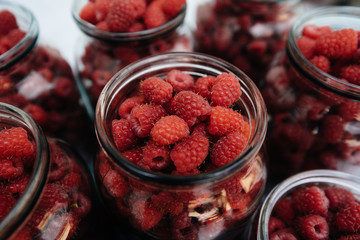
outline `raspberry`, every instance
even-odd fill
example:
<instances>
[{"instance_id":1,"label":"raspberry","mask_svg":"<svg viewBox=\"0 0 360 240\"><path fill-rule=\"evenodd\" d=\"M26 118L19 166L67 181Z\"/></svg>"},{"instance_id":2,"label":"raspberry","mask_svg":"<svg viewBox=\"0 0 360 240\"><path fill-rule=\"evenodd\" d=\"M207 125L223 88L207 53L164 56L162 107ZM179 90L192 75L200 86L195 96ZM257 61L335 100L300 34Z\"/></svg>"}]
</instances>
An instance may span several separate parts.
<instances>
[{"instance_id":1,"label":"raspberry","mask_svg":"<svg viewBox=\"0 0 360 240\"><path fill-rule=\"evenodd\" d=\"M141 85L141 89L146 99L152 103L157 104L163 105L170 101L171 97L172 99L172 94L173 88L171 84L165 81L158 77L150 77L143 81Z\"/></svg>"},{"instance_id":2,"label":"raspberry","mask_svg":"<svg viewBox=\"0 0 360 240\"><path fill-rule=\"evenodd\" d=\"M299 120L306 120L307 118L311 120L317 121L323 118L325 114L329 112L329 107L322 102L317 99L316 98L306 94L299 96L298 101L298 110L297 112Z\"/></svg>"},{"instance_id":3,"label":"raspberry","mask_svg":"<svg viewBox=\"0 0 360 240\"><path fill-rule=\"evenodd\" d=\"M178 92L186 90L190 90L193 88L194 84L194 78L190 75L186 73L179 70L173 69L167 74L166 81L172 85L173 87L174 92Z\"/></svg>"},{"instance_id":4,"label":"raspberry","mask_svg":"<svg viewBox=\"0 0 360 240\"><path fill-rule=\"evenodd\" d=\"M49 181L53 181L58 180L65 176L66 173L69 169L70 165L69 161L69 157L65 154L63 150L53 142L49 142L50 154L51 158L50 159L50 170L48 178L49 178Z\"/></svg>"},{"instance_id":5,"label":"raspberry","mask_svg":"<svg viewBox=\"0 0 360 240\"><path fill-rule=\"evenodd\" d=\"M130 161L134 163L136 163L143 159L143 151L141 147L138 147L131 149L121 152L122 155Z\"/></svg>"},{"instance_id":6,"label":"raspberry","mask_svg":"<svg viewBox=\"0 0 360 240\"><path fill-rule=\"evenodd\" d=\"M135 10L134 9L135 13L135 19L137 19L143 16L146 10L146 1L148 0L131 0L130 2L133 6Z\"/></svg>"},{"instance_id":7,"label":"raspberry","mask_svg":"<svg viewBox=\"0 0 360 240\"><path fill-rule=\"evenodd\" d=\"M79 188L82 182L82 178L80 174L73 172L71 172L64 176L64 177L60 182L62 187L69 193L75 192L78 191Z\"/></svg>"},{"instance_id":8,"label":"raspberry","mask_svg":"<svg viewBox=\"0 0 360 240\"><path fill-rule=\"evenodd\" d=\"M306 214L317 214L324 215L328 212L329 202L328 198L326 196L324 191L318 187L314 186L310 186L312 187L307 187L298 189L293 192L292 195L292 205L295 210L299 213Z\"/></svg>"},{"instance_id":9,"label":"raspberry","mask_svg":"<svg viewBox=\"0 0 360 240\"><path fill-rule=\"evenodd\" d=\"M165 146L159 145L155 142L151 140L149 140L146 144L143 150L143 159L144 163L150 167L150 169L155 170L162 170L166 168L170 165L171 162L170 157L170 152L168 146Z\"/></svg>"},{"instance_id":10,"label":"raspberry","mask_svg":"<svg viewBox=\"0 0 360 240\"><path fill-rule=\"evenodd\" d=\"M211 97L211 101L213 105L217 105L226 107L230 107L233 103L237 101L241 95L241 87L239 81L236 77L236 76L230 73L223 73L219 75L218 75L216 80L212 88Z\"/></svg>"},{"instance_id":11,"label":"raspberry","mask_svg":"<svg viewBox=\"0 0 360 240\"><path fill-rule=\"evenodd\" d=\"M154 106L145 104L143 105L135 106L131 111L129 119L131 127L134 133L139 137L147 137L150 132L153 126L160 118L165 116L166 112L164 108L159 105Z\"/></svg>"},{"instance_id":12,"label":"raspberry","mask_svg":"<svg viewBox=\"0 0 360 240\"><path fill-rule=\"evenodd\" d=\"M351 234L353 235L348 235L340 237L338 240L360 240L360 234Z\"/></svg>"},{"instance_id":13,"label":"raspberry","mask_svg":"<svg viewBox=\"0 0 360 240\"><path fill-rule=\"evenodd\" d=\"M85 21L90 23L95 24L96 22L96 8L94 3L92 2L87 2L86 4L81 10L79 14L79 17Z\"/></svg>"},{"instance_id":14,"label":"raspberry","mask_svg":"<svg viewBox=\"0 0 360 240\"><path fill-rule=\"evenodd\" d=\"M321 54L329 58L337 59L348 58L352 56L356 52L357 48L358 42L357 32L353 29L340 29L342 30L334 31L331 33L323 35L316 40L316 51Z\"/></svg>"},{"instance_id":15,"label":"raspberry","mask_svg":"<svg viewBox=\"0 0 360 240\"><path fill-rule=\"evenodd\" d=\"M136 141L136 137L131 128L130 122L128 120L124 119L119 119L121 120L114 119L112 122L112 129L111 129L114 142L116 146L119 151L123 151L133 146Z\"/></svg>"},{"instance_id":16,"label":"raspberry","mask_svg":"<svg viewBox=\"0 0 360 240\"><path fill-rule=\"evenodd\" d=\"M41 106L34 104L29 103L29 104L24 107L23 110L29 114L37 123L41 125L46 123L48 118L47 119L47 114L46 112Z\"/></svg>"},{"instance_id":17,"label":"raspberry","mask_svg":"<svg viewBox=\"0 0 360 240\"><path fill-rule=\"evenodd\" d=\"M319 55L321 56L316 56L312 58L311 58L310 62L316 67L320 69L322 71L326 73L329 73L330 71L330 63L329 59L324 56Z\"/></svg>"},{"instance_id":18,"label":"raspberry","mask_svg":"<svg viewBox=\"0 0 360 240\"><path fill-rule=\"evenodd\" d=\"M265 55L266 52L268 47L267 44L268 43L264 40L256 39L257 40L252 40L247 46L247 51L250 55L257 56L261 57L261 56Z\"/></svg>"},{"instance_id":19,"label":"raspberry","mask_svg":"<svg viewBox=\"0 0 360 240\"><path fill-rule=\"evenodd\" d=\"M307 215L298 219L296 224L299 230L300 235L304 237L304 239L314 239L323 240L328 239L329 235L329 227L327 222L325 218L321 216L317 215Z\"/></svg>"},{"instance_id":20,"label":"raspberry","mask_svg":"<svg viewBox=\"0 0 360 240\"><path fill-rule=\"evenodd\" d=\"M355 202L355 198L353 194L349 191L345 189L337 187L328 187L324 189L326 195L330 202L330 210L336 210L350 203L351 203Z\"/></svg>"},{"instance_id":21,"label":"raspberry","mask_svg":"<svg viewBox=\"0 0 360 240\"><path fill-rule=\"evenodd\" d=\"M128 28L128 32L137 32L145 30L145 27L143 23L141 22L136 21Z\"/></svg>"},{"instance_id":22,"label":"raspberry","mask_svg":"<svg viewBox=\"0 0 360 240\"><path fill-rule=\"evenodd\" d=\"M188 136L189 136L189 128L185 121L181 118L177 116L173 115L168 116L164 117L163 118L156 122L150 133L151 136L154 141L161 145L168 145L173 144L182 139Z\"/></svg>"},{"instance_id":23,"label":"raspberry","mask_svg":"<svg viewBox=\"0 0 360 240\"><path fill-rule=\"evenodd\" d=\"M328 34L332 32L332 30L330 26L325 26L319 27L315 25L311 24L305 25L302 31L302 35L313 39L317 39L321 36Z\"/></svg>"},{"instance_id":24,"label":"raspberry","mask_svg":"<svg viewBox=\"0 0 360 240\"><path fill-rule=\"evenodd\" d=\"M152 195L151 198L151 202L154 207L158 210L164 214L169 213L172 215L176 215L180 214L183 210L184 206L183 207L183 203L178 201L175 196L168 192L160 192L160 193Z\"/></svg>"},{"instance_id":25,"label":"raspberry","mask_svg":"<svg viewBox=\"0 0 360 240\"><path fill-rule=\"evenodd\" d=\"M210 122L208 125L207 129L210 134L221 136L229 133L235 131L240 131L242 127L244 122L243 117L240 113L229 108L226 108L221 106L217 106L212 109L210 116Z\"/></svg>"},{"instance_id":26,"label":"raspberry","mask_svg":"<svg viewBox=\"0 0 360 240\"><path fill-rule=\"evenodd\" d=\"M229 163L238 157L242 152L246 146L247 144L247 138L242 134L238 132L232 132L219 139L213 146L212 148L210 157L213 164L219 167L220 167Z\"/></svg>"},{"instance_id":27,"label":"raspberry","mask_svg":"<svg viewBox=\"0 0 360 240\"><path fill-rule=\"evenodd\" d=\"M5 129L0 132L0 155L3 157L11 157L13 156L18 157L22 157L31 155L34 151L33 145L29 139L26 130L20 127L13 127L15 128Z\"/></svg>"},{"instance_id":28,"label":"raspberry","mask_svg":"<svg viewBox=\"0 0 360 240\"><path fill-rule=\"evenodd\" d=\"M96 28L102 31L110 32L109 26L108 25L106 21L102 21L95 25Z\"/></svg>"},{"instance_id":29,"label":"raspberry","mask_svg":"<svg viewBox=\"0 0 360 240\"><path fill-rule=\"evenodd\" d=\"M146 28L150 29L151 28L155 28L160 26L166 23L167 19L166 20L166 16L162 9L162 3L165 1L159 0L155 0L148 6L143 16L143 20L146 27Z\"/></svg>"},{"instance_id":30,"label":"raspberry","mask_svg":"<svg viewBox=\"0 0 360 240\"><path fill-rule=\"evenodd\" d=\"M348 233L360 233L360 204L356 203L352 203L340 209L337 213L335 217L336 226L340 231Z\"/></svg>"},{"instance_id":31,"label":"raspberry","mask_svg":"<svg viewBox=\"0 0 360 240\"><path fill-rule=\"evenodd\" d=\"M96 19L98 23L103 21L105 20L107 15L110 8L110 7L112 0L96 0L95 3L95 11Z\"/></svg>"},{"instance_id":32,"label":"raspberry","mask_svg":"<svg viewBox=\"0 0 360 240\"><path fill-rule=\"evenodd\" d=\"M63 98L71 97L72 93L73 95L74 86L73 82L67 77L56 77L54 80L54 85L53 94L57 96Z\"/></svg>"},{"instance_id":33,"label":"raspberry","mask_svg":"<svg viewBox=\"0 0 360 240\"><path fill-rule=\"evenodd\" d=\"M18 194L20 197L28 185L30 178L30 174L26 173L23 173L23 174L16 178L7 181L6 186L5 186L8 191L13 194Z\"/></svg>"},{"instance_id":34,"label":"raspberry","mask_svg":"<svg viewBox=\"0 0 360 240\"><path fill-rule=\"evenodd\" d=\"M98 86L102 88L106 85L107 82L111 79L112 75L110 71L105 70L101 69L96 69L92 74L91 78L96 86Z\"/></svg>"},{"instance_id":35,"label":"raspberry","mask_svg":"<svg viewBox=\"0 0 360 240\"><path fill-rule=\"evenodd\" d=\"M185 121L190 127L194 125L199 121L198 119L199 117L209 115L211 111L211 107L205 99L199 95L191 91L182 91L175 95L170 102L169 108L170 112L171 112L185 120Z\"/></svg>"},{"instance_id":36,"label":"raspberry","mask_svg":"<svg viewBox=\"0 0 360 240\"><path fill-rule=\"evenodd\" d=\"M314 56L315 55L316 41L310 38L303 36L297 40L297 45L299 49L306 59L312 59Z\"/></svg>"},{"instance_id":37,"label":"raspberry","mask_svg":"<svg viewBox=\"0 0 360 240\"><path fill-rule=\"evenodd\" d=\"M271 234L269 240L298 240L298 239L295 235L295 234L292 229L288 228L286 228L277 231Z\"/></svg>"},{"instance_id":38,"label":"raspberry","mask_svg":"<svg viewBox=\"0 0 360 240\"><path fill-rule=\"evenodd\" d=\"M157 209L144 199L138 199L132 206L132 213L136 221L140 226L141 230L145 230L145 231L149 230L158 224L158 223L161 219L163 215L160 211L157 210Z\"/></svg>"},{"instance_id":39,"label":"raspberry","mask_svg":"<svg viewBox=\"0 0 360 240\"><path fill-rule=\"evenodd\" d=\"M116 170L112 169L110 169L105 176L103 180L103 183L105 187L110 195L116 198L120 198L124 196L127 193L128 189L128 185L126 181Z\"/></svg>"},{"instance_id":40,"label":"raspberry","mask_svg":"<svg viewBox=\"0 0 360 240\"><path fill-rule=\"evenodd\" d=\"M12 195L12 194L2 187L0 187L0 222L4 219L14 206L16 202L15 198Z\"/></svg>"},{"instance_id":41,"label":"raspberry","mask_svg":"<svg viewBox=\"0 0 360 240\"><path fill-rule=\"evenodd\" d=\"M62 209L66 209L69 205L69 196L59 184L55 183L48 183L45 187L42 194L39 204L40 207L41 205L41 211L45 211L44 212L48 210L55 211Z\"/></svg>"},{"instance_id":42,"label":"raspberry","mask_svg":"<svg viewBox=\"0 0 360 240\"><path fill-rule=\"evenodd\" d=\"M198 94L208 100L212 99L211 98L211 91L212 87L216 80L216 77L212 76L206 76L204 77L198 78L194 86L194 92Z\"/></svg>"},{"instance_id":43,"label":"raspberry","mask_svg":"<svg viewBox=\"0 0 360 240\"><path fill-rule=\"evenodd\" d=\"M275 232L284 228L285 228L285 224L280 220L279 219L274 217L270 217L269 222L268 231L270 235L274 232Z\"/></svg>"},{"instance_id":44,"label":"raspberry","mask_svg":"<svg viewBox=\"0 0 360 240\"><path fill-rule=\"evenodd\" d=\"M206 132L207 126L207 124L203 122L199 124L194 127L192 131L191 135L198 135L207 136L207 130Z\"/></svg>"},{"instance_id":45,"label":"raspberry","mask_svg":"<svg viewBox=\"0 0 360 240\"><path fill-rule=\"evenodd\" d=\"M0 29L0 37L8 34L11 30L19 28L18 27L17 22L15 17L10 11L6 10L2 10L1 12L0 10L0 20L1 24Z\"/></svg>"},{"instance_id":46,"label":"raspberry","mask_svg":"<svg viewBox=\"0 0 360 240\"><path fill-rule=\"evenodd\" d=\"M23 173L24 169L23 163L21 158L13 158L11 159L1 159L0 162L0 180L12 179L17 177L21 175Z\"/></svg>"},{"instance_id":47,"label":"raspberry","mask_svg":"<svg viewBox=\"0 0 360 240\"><path fill-rule=\"evenodd\" d=\"M176 144L171 151L170 154L171 159L174 163L178 172L188 172L200 166L207 156L209 148L209 141L206 136L200 135L191 135L191 136Z\"/></svg>"},{"instance_id":48,"label":"raspberry","mask_svg":"<svg viewBox=\"0 0 360 240\"><path fill-rule=\"evenodd\" d=\"M341 77L345 79L351 83L355 84L360 85L360 65L352 65L342 68L341 73Z\"/></svg>"},{"instance_id":49,"label":"raspberry","mask_svg":"<svg viewBox=\"0 0 360 240\"><path fill-rule=\"evenodd\" d=\"M91 202L89 198L87 196L80 192L75 192L72 194L72 198L71 200L72 204L71 205L71 211L76 217L80 218L87 215L90 212L91 208Z\"/></svg>"},{"instance_id":50,"label":"raspberry","mask_svg":"<svg viewBox=\"0 0 360 240\"><path fill-rule=\"evenodd\" d=\"M145 99L144 96L140 95L139 96L135 96L128 98L122 102L118 110L118 115L122 118L127 119L130 115L132 109L136 106L141 105L145 103Z\"/></svg>"},{"instance_id":51,"label":"raspberry","mask_svg":"<svg viewBox=\"0 0 360 240\"><path fill-rule=\"evenodd\" d=\"M31 240L32 238L30 230L28 227L25 227L21 229L20 232L19 232L15 235L17 236L11 237L11 240Z\"/></svg>"},{"instance_id":52,"label":"raspberry","mask_svg":"<svg viewBox=\"0 0 360 240\"><path fill-rule=\"evenodd\" d=\"M320 127L319 132L320 135L323 140L329 143L333 144L338 142L342 139L344 132L344 123L341 117L337 115L329 115L325 116Z\"/></svg>"},{"instance_id":53,"label":"raspberry","mask_svg":"<svg viewBox=\"0 0 360 240\"><path fill-rule=\"evenodd\" d=\"M110 6L110 7L106 20L110 30L113 32L124 32L129 28L136 17L136 11L133 4L131 4L131 0L113 0Z\"/></svg>"},{"instance_id":54,"label":"raspberry","mask_svg":"<svg viewBox=\"0 0 360 240\"><path fill-rule=\"evenodd\" d=\"M360 115L360 104L358 101L354 101L347 99L345 99L343 103L338 107L338 114L346 121L350 121L356 119L358 119Z\"/></svg>"},{"instance_id":55,"label":"raspberry","mask_svg":"<svg viewBox=\"0 0 360 240\"><path fill-rule=\"evenodd\" d=\"M18 43L25 37L26 33L23 31L19 29L15 29L11 30L7 36L7 37L9 48L11 48L13 47Z\"/></svg>"},{"instance_id":56,"label":"raspberry","mask_svg":"<svg viewBox=\"0 0 360 240\"><path fill-rule=\"evenodd\" d=\"M174 17L179 13L186 3L186 0L167 0L163 2L162 8L165 14L166 14L171 17L170 18Z\"/></svg>"}]
</instances>

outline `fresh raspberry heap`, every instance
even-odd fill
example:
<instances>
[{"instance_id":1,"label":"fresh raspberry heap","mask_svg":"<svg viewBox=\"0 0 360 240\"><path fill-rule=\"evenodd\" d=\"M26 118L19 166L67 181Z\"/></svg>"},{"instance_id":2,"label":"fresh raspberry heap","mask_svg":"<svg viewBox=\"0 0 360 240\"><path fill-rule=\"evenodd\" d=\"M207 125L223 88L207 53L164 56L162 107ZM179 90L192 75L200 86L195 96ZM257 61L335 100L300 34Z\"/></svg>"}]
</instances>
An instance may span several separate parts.
<instances>
[{"instance_id":1,"label":"fresh raspberry heap","mask_svg":"<svg viewBox=\"0 0 360 240\"><path fill-rule=\"evenodd\" d=\"M157 0L91 0L84 5L78 16L83 20L92 24L97 28L104 31L117 32L130 32L134 29L137 29L141 31L146 29L155 28L164 24L172 19L182 10L186 3L186 0L173 0L169 1Z\"/></svg>"},{"instance_id":2,"label":"fresh raspberry heap","mask_svg":"<svg viewBox=\"0 0 360 240\"><path fill-rule=\"evenodd\" d=\"M4 53L14 46L25 36L25 32L20 29L17 23L17 21L13 13L8 10L1 10L0 13L0 20L1 24L0 29L0 55Z\"/></svg>"},{"instance_id":3,"label":"fresh raspberry heap","mask_svg":"<svg viewBox=\"0 0 360 240\"><path fill-rule=\"evenodd\" d=\"M272 213L269 224L269 231L270 239L280 239L275 237L282 235L284 231L291 233L292 237L283 239L344 239L356 239L360 232L360 206L352 192L344 188L336 186L325 186L321 187L314 185L309 186L301 186L296 189L288 196L282 197L275 206Z\"/></svg>"}]
</instances>

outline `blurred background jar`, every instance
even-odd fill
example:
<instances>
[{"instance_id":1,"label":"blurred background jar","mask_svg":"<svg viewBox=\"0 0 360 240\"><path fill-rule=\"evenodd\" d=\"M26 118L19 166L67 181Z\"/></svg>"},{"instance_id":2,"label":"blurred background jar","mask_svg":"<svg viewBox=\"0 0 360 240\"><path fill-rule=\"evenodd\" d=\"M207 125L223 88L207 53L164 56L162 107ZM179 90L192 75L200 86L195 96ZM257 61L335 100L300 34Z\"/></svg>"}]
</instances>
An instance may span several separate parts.
<instances>
[{"instance_id":1,"label":"blurred background jar","mask_svg":"<svg viewBox=\"0 0 360 240\"><path fill-rule=\"evenodd\" d=\"M273 57L277 52L285 46L286 37L289 29L294 20L301 12L301 1L297 0L273 0L267 1L245 0L206 0L197 6L196 17L196 26L194 35L195 39L195 51L205 53L219 57L233 64L243 71L258 85L264 76Z\"/></svg>"},{"instance_id":2,"label":"blurred background jar","mask_svg":"<svg viewBox=\"0 0 360 240\"><path fill-rule=\"evenodd\" d=\"M352 7L327 7L313 10L300 18L296 21L290 31L287 43L287 48L276 56L266 76L266 80L261 90L271 117L268 138L271 172L270 176L281 178L305 170L321 168L340 170L358 175L360 171L359 136L360 90L359 83L359 39L358 34L360 23L360 8Z\"/></svg>"},{"instance_id":3,"label":"blurred background jar","mask_svg":"<svg viewBox=\"0 0 360 240\"><path fill-rule=\"evenodd\" d=\"M74 19L78 27L83 33L78 41L75 54L76 58L75 62L78 80L78 86L84 100L90 118L93 119L95 106L101 91L105 85L115 73L129 64L144 57L172 51L193 51L193 41L190 29L184 24L184 20L186 13L186 5L185 1L170 1L173 2L181 2L185 3L175 16L166 14L160 9L160 14L152 19L164 19L164 24L158 26L144 23L145 15L151 16L157 12L150 9L162 8L156 5L162 4L163 1L146 1L140 0L137 2L142 2L142 8L147 9L142 18L136 19L133 25L118 32L108 28L113 20L109 20L109 13L104 13L100 14L101 9L100 4L107 1L99 0L94 3L84 0L79 1L77 0L73 2L72 13ZM84 13L84 9L89 5L93 5L95 17L92 21ZM113 5L108 4L110 8L115 8L119 1L113 1ZM88 19L90 22L83 20Z\"/></svg>"},{"instance_id":4,"label":"blurred background jar","mask_svg":"<svg viewBox=\"0 0 360 240\"><path fill-rule=\"evenodd\" d=\"M0 166L0 239L90 239L91 233L94 234L94 225L90 225L91 220L94 216L94 205L89 174L83 162L73 150L63 141L53 138L46 138L39 126L28 114L18 108L4 103L0 103L0 153L1 157Z\"/></svg>"},{"instance_id":5,"label":"blurred background jar","mask_svg":"<svg viewBox=\"0 0 360 240\"><path fill-rule=\"evenodd\" d=\"M267 178L265 150L263 146L267 124L265 107L261 96L255 85L245 74L235 67L221 60L204 55L188 53L169 53L145 58L129 66L115 75L104 88L97 105L95 119L97 136L101 148L95 162L94 172L101 195L116 223L122 231L133 237L156 239L232 239L240 234L259 204L263 194ZM117 116L119 106L130 96L134 95L138 90L140 82L149 77L154 76L164 78L172 68L189 74L196 79L205 76L216 76L224 72L234 74L239 80L242 90L242 96L234 103L233 108L240 112L250 124L250 138L247 145L241 155L237 156L234 161L220 168L214 166L207 160L191 175L174 175L147 170L130 161L117 149L112 136L111 123Z\"/></svg>"}]
</instances>

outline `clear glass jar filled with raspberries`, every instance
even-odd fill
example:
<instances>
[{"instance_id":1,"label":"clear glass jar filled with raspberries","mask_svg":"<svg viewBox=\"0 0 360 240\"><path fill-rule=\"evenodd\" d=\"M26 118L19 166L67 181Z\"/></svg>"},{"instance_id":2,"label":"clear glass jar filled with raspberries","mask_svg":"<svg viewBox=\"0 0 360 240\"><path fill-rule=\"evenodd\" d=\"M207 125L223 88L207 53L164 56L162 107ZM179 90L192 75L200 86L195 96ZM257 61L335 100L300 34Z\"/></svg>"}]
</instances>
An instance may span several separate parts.
<instances>
[{"instance_id":1,"label":"clear glass jar filled with raspberries","mask_svg":"<svg viewBox=\"0 0 360 240\"><path fill-rule=\"evenodd\" d=\"M85 234L89 233L94 226L89 225L94 213L90 174L81 160L65 142L54 138L46 138L39 126L30 116L20 109L5 103L0 103L0 226L0 239L88 239Z\"/></svg>"},{"instance_id":2,"label":"clear glass jar filled with raspberries","mask_svg":"<svg viewBox=\"0 0 360 240\"><path fill-rule=\"evenodd\" d=\"M47 135L61 138L74 143L79 142L79 136L83 136L87 133L79 133L83 128L87 119L85 110L80 105L80 96L78 92L72 71L66 60L60 55L59 51L38 40L39 30L37 21L33 14L23 6L1 0L0 8L0 101L13 105L22 109L32 116L42 128Z\"/></svg>"},{"instance_id":3,"label":"clear glass jar filled with raspberries","mask_svg":"<svg viewBox=\"0 0 360 240\"><path fill-rule=\"evenodd\" d=\"M266 166L266 155L263 146L267 124L266 108L260 93L254 83L241 71L234 66L222 60L205 55L193 53L168 53L145 58L129 66L115 75L104 88L97 104L95 123L96 131L101 150L97 156L94 169L96 178L102 197L121 229L130 229L141 238L166 239L231 239L240 234L259 204L263 194L267 177Z\"/></svg>"},{"instance_id":4,"label":"clear glass jar filled with raspberries","mask_svg":"<svg viewBox=\"0 0 360 240\"><path fill-rule=\"evenodd\" d=\"M267 105L271 120L267 137L269 146L271 176L282 178L301 171L320 168L339 170L359 175L360 171L359 133L360 109L360 50L359 45L360 17L360 8L354 7L327 7L314 10L300 18L295 22L289 33L286 50L277 55L267 75L261 91Z\"/></svg>"},{"instance_id":5,"label":"clear glass jar filled with raspberries","mask_svg":"<svg viewBox=\"0 0 360 240\"><path fill-rule=\"evenodd\" d=\"M302 239L306 240L315 239L335 239L344 240L359 239L360 233L360 177L335 170L310 170L294 175L275 186L263 202L258 218L254 222L252 232L247 239L256 239L260 240L273 239Z\"/></svg>"},{"instance_id":6,"label":"clear glass jar filled with raspberries","mask_svg":"<svg viewBox=\"0 0 360 240\"><path fill-rule=\"evenodd\" d=\"M285 46L286 36L291 25L302 10L299 0L265 0L261 1L255 0L206 0L197 7L196 20L196 29L194 33L195 41L195 51L206 53L215 56L219 57L233 64L243 71L258 85L265 75L269 65L277 52Z\"/></svg>"},{"instance_id":7,"label":"clear glass jar filled with raspberries","mask_svg":"<svg viewBox=\"0 0 360 240\"><path fill-rule=\"evenodd\" d=\"M72 14L75 21L78 26L83 33L80 38L76 50L76 62L77 74L79 78L78 86L87 104L87 109L90 117L93 119L95 106L101 91L105 85L115 73L129 64L144 57L172 51L193 51L193 42L191 30L183 23L186 13L186 0L173 0L169 1L159 0L75 0L73 5Z\"/></svg>"}]
</instances>

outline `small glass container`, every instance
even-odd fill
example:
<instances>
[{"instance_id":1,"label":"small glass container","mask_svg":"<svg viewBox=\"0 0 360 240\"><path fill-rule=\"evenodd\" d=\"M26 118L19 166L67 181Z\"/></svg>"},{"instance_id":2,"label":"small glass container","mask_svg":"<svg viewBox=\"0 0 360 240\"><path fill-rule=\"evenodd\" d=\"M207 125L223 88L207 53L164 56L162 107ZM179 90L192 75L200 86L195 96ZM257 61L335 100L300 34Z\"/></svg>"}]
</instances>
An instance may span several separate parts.
<instances>
[{"instance_id":1,"label":"small glass container","mask_svg":"<svg viewBox=\"0 0 360 240\"><path fill-rule=\"evenodd\" d=\"M249 0L206 0L197 7L195 38L195 51L212 55L223 59L233 64L243 71L258 85L264 76L275 54L285 46L286 38L289 28L301 11L300 0L269 0L265 1Z\"/></svg>"},{"instance_id":2,"label":"small glass container","mask_svg":"<svg viewBox=\"0 0 360 240\"><path fill-rule=\"evenodd\" d=\"M97 104L95 124L97 137L101 148L95 162L95 176L103 199L111 210L111 214L116 217L119 228L130 230L130 234L137 234L140 238L161 239L211 239L220 238L229 239L238 235L242 230L257 207L263 194L267 176L265 163L266 156L263 144L267 125L266 116L266 110L260 94L253 82L240 70L222 60L205 55L192 53L169 53L145 58L129 66L115 75L104 88ZM153 76L164 77L173 68L187 73L196 78L208 75L216 76L223 72L233 73L239 80L243 93L233 106L238 110L249 120L251 132L249 142L242 154L236 157L234 161L222 167L199 174L191 175L173 175L149 171L127 160L116 148L111 133L111 122L114 118L118 107L132 92L137 90L138 84L147 77ZM164 209L170 208L169 212L160 213L151 206L155 203L155 199L163 197L171 200L164 200ZM158 216L149 222L149 215Z\"/></svg>"},{"instance_id":3,"label":"small glass container","mask_svg":"<svg viewBox=\"0 0 360 240\"><path fill-rule=\"evenodd\" d=\"M184 20L186 13L186 4L178 15L164 24L158 27L134 32L109 32L100 30L93 25L85 21L79 17L79 13L88 0L75 0L72 9L72 14L75 21L82 33L78 41L75 54L76 60L76 68L78 79L78 87L84 99L89 116L93 119L95 106L101 91L105 85L114 74L129 64L144 57L172 51L184 51L188 52L193 50L193 42L191 30L184 24Z\"/></svg>"},{"instance_id":4,"label":"small glass container","mask_svg":"<svg viewBox=\"0 0 360 240\"><path fill-rule=\"evenodd\" d=\"M63 141L53 138L46 138L39 126L30 116L20 109L4 103L0 103L0 139L1 151L0 190L1 194L0 239L88 239L86 234L91 233L90 220L94 214L90 175L77 154Z\"/></svg>"},{"instance_id":5,"label":"small glass container","mask_svg":"<svg viewBox=\"0 0 360 240\"><path fill-rule=\"evenodd\" d=\"M305 26L314 25L326 29L329 25L334 31L342 29L351 28L360 31L360 8L354 7L327 7L314 10L301 17L295 22L290 31L287 43L287 48L276 56L267 74L261 91L271 117L267 139L270 162L270 176L281 178L294 174L300 171L314 169L330 169L344 171L356 175L360 174L359 130L360 96L360 86L340 79L321 70L303 55L296 41L302 36L302 32ZM333 71L340 67L335 65Z\"/></svg>"}]
</instances>

